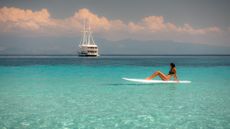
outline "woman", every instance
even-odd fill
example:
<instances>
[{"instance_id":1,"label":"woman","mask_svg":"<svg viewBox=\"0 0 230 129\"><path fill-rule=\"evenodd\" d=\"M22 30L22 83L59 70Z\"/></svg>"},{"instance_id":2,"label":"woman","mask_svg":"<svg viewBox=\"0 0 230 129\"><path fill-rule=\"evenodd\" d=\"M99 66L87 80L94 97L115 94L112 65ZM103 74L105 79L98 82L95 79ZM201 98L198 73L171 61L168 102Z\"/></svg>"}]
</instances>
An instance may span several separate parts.
<instances>
[{"instance_id":1,"label":"woman","mask_svg":"<svg viewBox=\"0 0 230 129\"><path fill-rule=\"evenodd\" d=\"M147 78L146 79L146 80L150 80L156 77L157 76L159 76L162 80L166 81L171 79L172 76L175 78L173 79L178 81L176 72L176 68L174 63L170 63L170 70L168 74L169 75L166 75L163 73L159 71L157 71L149 77Z\"/></svg>"}]
</instances>

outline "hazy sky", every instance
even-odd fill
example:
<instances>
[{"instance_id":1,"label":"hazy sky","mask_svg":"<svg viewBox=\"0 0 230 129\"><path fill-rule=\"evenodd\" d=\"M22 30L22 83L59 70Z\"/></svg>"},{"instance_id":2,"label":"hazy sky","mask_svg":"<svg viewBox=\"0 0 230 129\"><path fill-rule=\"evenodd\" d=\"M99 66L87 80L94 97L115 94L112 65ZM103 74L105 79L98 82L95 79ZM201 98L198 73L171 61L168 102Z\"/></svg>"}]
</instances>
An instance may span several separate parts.
<instances>
[{"instance_id":1,"label":"hazy sky","mask_svg":"<svg viewBox=\"0 0 230 129\"><path fill-rule=\"evenodd\" d=\"M196 26L201 27L220 25L222 27L230 27L230 14L229 16L230 8L230 0L140 0L79 0L70 0L66 1L62 0L0 0L1 7L7 6L8 7L17 7L23 9L30 9L34 11L39 10L43 8L47 8L53 17L58 18L64 18L72 16L76 11L82 8L87 8L99 15L107 17L110 19L121 19L125 21L137 21L145 16L149 16L153 15L158 16L164 16L167 21L173 22L179 24L190 23Z\"/></svg>"},{"instance_id":2,"label":"hazy sky","mask_svg":"<svg viewBox=\"0 0 230 129\"><path fill-rule=\"evenodd\" d=\"M0 0L0 36L10 37L8 38L27 37L47 37L78 37L81 35L82 23L83 19L89 20L95 37L114 41L129 39L140 41L157 40L178 42L198 44L204 44L218 46L230 46L230 0L70 0L66 1L62 0ZM0 52L4 47L0 39Z\"/></svg>"}]
</instances>

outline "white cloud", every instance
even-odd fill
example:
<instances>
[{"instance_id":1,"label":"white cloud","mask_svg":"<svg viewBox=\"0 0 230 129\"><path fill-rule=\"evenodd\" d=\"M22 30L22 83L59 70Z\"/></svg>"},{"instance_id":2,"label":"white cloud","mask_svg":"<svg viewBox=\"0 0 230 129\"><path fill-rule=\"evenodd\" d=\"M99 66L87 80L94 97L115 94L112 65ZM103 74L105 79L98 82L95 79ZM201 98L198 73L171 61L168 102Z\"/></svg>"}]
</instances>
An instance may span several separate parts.
<instances>
[{"instance_id":1,"label":"white cloud","mask_svg":"<svg viewBox=\"0 0 230 129\"><path fill-rule=\"evenodd\" d=\"M198 42L209 42L204 40L200 40L203 35L207 39L208 35L219 34L222 30L216 26L209 27L205 28L195 28L188 24L186 24L179 26L173 23L165 21L163 16L151 16L145 17L138 22L131 21L126 23L119 19L111 20L103 16L99 16L96 14L85 8L79 10L75 12L73 16L63 19L55 19L51 17L51 15L47 9L42 9L39 11L26 10L18 8L12 7L4 7L0 9L0 27L2 31L6 32L25 31L32 35L33 33L43 35L66 35L75 36L80 35L80 33L84 19L90 22L92 28L94 32L101 37L114 40L118 40L127 38L145 40L143 39L171 40L191 42L195 41Z\"/></svg>"},{"instance_id":2,"label":"white cloud","mask_svg":"<svg viewBox=\"0 0 230 129\"><path fill-rule=\"evenodd\" d=\"M0 24L2 24L6 27L3 29L9 31L13 29L18 29L18 28L26 30L38 30L42 28L43 27L54 26L55 24L56 23L51 20L53 19L50 19L50 15L47 9L43 9L39 11L34 12L30 10L24 10L17 8L12 7L10 8L4 7L0 9Z\"/></svg>"},{"instance_id":3,"label":"white cloud","mask_svg":"<svg viewBox=\"0 0 230 129\"><path fill-rule=\"evenodd\" d=\"M129 25L129 28L132 30L137 32L143 30L148 30L148 31L153 33L162 32L175 32L179 33L192 34L197 35L210 33L214 32L218 32L217 33L221 31L218 27L212 27L196 29L192 27L192 26L188 24L184 24L183 26L176 26L175 24L171 23L165 23L164 20L163 16L151 16L143 18L141 22L139 23L135 23L131 22Z\"/></svg>"}]
</instances>

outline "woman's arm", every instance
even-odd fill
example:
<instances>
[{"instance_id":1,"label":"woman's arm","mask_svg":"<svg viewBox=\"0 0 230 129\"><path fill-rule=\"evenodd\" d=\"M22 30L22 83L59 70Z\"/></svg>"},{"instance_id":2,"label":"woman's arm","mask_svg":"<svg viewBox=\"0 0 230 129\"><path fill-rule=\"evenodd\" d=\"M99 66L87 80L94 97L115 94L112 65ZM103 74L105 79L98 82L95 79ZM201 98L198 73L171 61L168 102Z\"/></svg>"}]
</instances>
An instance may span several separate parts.
<instances>
[{"instance_id":1,"label":"woman's arm","mask_svg":"<svg viewBox=\"0 0 230 129\"><path fill-rule=\"evenodd\" d=\"M174 80L178 81L177 75L175 73L174 76Z\"/></svg>"},{"instance_id":2,"label":"woman's arm","mask_svg":"<svg viewBox=\"0 0 230 129\"><path fill-rule=\"evenodd\" d=\"M177 73L176 72L176 68L173 69L174 75L174 80L178 81Z\"/></svg>"}]
</instances>

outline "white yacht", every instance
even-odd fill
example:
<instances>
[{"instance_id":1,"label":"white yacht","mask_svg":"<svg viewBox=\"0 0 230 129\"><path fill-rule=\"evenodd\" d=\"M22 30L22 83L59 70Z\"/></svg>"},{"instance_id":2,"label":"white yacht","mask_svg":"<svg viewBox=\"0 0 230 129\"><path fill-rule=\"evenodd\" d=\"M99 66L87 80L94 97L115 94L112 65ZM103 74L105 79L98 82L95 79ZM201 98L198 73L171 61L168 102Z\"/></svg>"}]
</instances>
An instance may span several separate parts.
<instances>
[{"instance_id":1,"label":"white yacht","mask_svg":"<svg viewBox=\"0 0 230 129\"><path fill-rule=\"evenodd\" d=\"M84 23L84 25L83 36L81 41L79 45L79 56L95 56L93 57L99 56L98 51L98 47L95 43L93 39L92 32L89 25L88 25L87 29Z\"/></svg>"}]
</instances>

